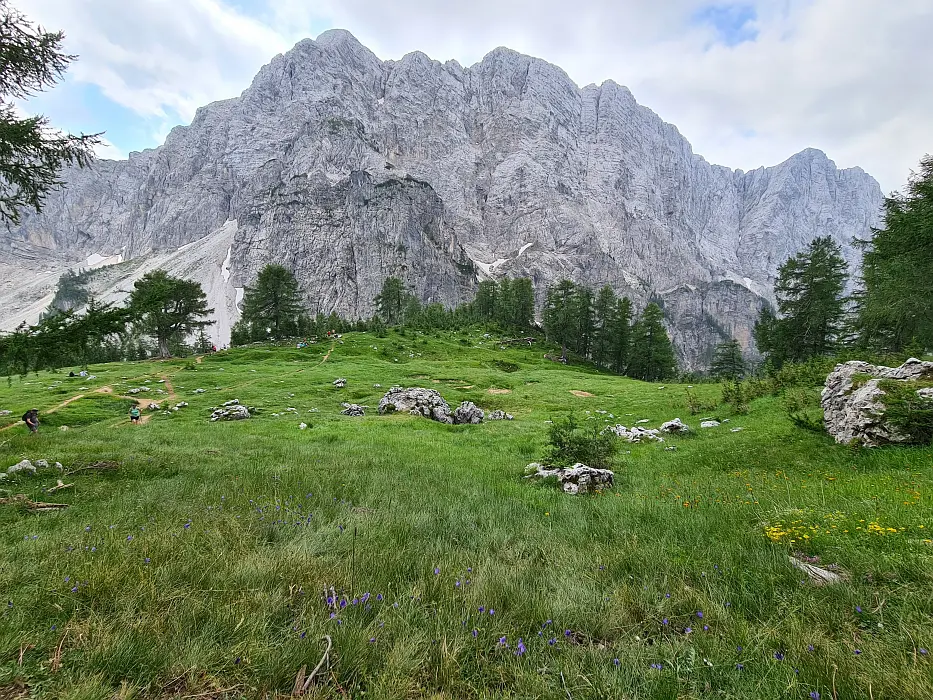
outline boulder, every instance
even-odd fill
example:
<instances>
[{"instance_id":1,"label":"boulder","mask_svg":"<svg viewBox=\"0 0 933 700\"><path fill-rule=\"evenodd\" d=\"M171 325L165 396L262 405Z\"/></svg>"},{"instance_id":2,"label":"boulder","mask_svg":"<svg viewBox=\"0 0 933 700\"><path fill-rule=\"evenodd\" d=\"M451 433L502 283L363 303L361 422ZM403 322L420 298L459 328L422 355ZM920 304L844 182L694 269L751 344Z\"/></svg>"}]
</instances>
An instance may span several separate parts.
<instances>
[{"instance_id":1,"label":"boulder","mask_svg":"<svg viewBox=\"0 0 933 700\"><path fill-rule=\"evenodd\" d=\"M483 410L478 407L472 402L464 401L460 405L454 412L454 424L478 424L482 423L485 415Z\"/></svg>"},{"instance_id":2,"label":"boulder","mask_svg":"<svg viewBox=\"0 0 933 700\"><path fill-rule=\"evenodd\" d=\"M232 399L232 400L225 402L223 405L224 408L239 405L240 403L238 399Z\"/></svg>"},{"instance_id":3,"label":"boulder","mask_svg":"<svg viewBox=\"0 0 933 700\"><path fill-rule=\"evenodd\" d=\"M824 423L827 431L837 442L845 444L855 443L868 447L874 447L889 444L906 444L918 442L921 438L906 433L904 428L894 425L887 417L886 392L881 385L888 381L904 382L933 381L933 362L924 362L912 357L898 368L873 365L862 361L852 361L838 365L827 377L821 396L821 403L824 413ZM933 387L920 387L915 391L919 401L933 406Z\"/></svg>"},{"instance_id":4,"label":"boulder","mask_svg":"<svg viewBox=\"0 0 933 700\"><path fill-rule=\"evenodd\" d=\"M660 426L660 431L671 434L678 434L680 435L690 433L690 428L678 418L672 420L664 423Z\"/></svg>"},{"instance_id":5,"label":"boulder","mask_svg":"<svg viewBox=\"0 0 933 700\"><path fill-rule=\"evenodd\" d=\"M12 414L12 411L10 410L3 410L1 411L0 412L0 416L8 416Z\"/></svg>"},{"instance_id":6,"label":"boulder","mask_svg":"<svg viewBox=\"0 0 933 700\"><path fill-rule=\"evenodd\" d=\"M380 401L378 409L379 414L395 412L407 412L413 415L421 415L436 421L450 424L454 422L449 405L437 391L423 388L404 388L396 386L390 389Z\"/></svg>"},{"instance_id":7,"label":"boulder","mask_svg":"<svg viewBox=\"0 0 933 700\"><path fill-rule=\"evenodd\" d=\"M37 470L35 466L28 460L24 459L18 463L9 467L6 472L9 475L22 474L35 475Z\"/></svg>"},{"instance_id":8,"label":"boulder","mask_svg":"<svg viewBox=\"0 0 933 700\"><path fill-rule=\"evenodd\" d=\"M601 435L609 432L631 443L637 443L651 441L663 442L664 438L660 436L658 429L647 429L635 426L630 429L623 425L616 425L614 426L608 426L601 431Z\"/></svg>"},{"instance_id":9,"label":"boulder","mask_svg":"<svg viewBox=\"0 0 933 700\"><path fill-rule=\"evenodd\" d=\"M156 403L153 402L148 404L147 408L151 411L156 411L160 410L160 405Z\"/></svg>"},{"instance_id":10,"label":"boulder","mask_svg":"<svg viewBox=\"0 0 933 700\"><path fill-rule=\"evenodd\" d=\"M216 409L212 414L210 420L211 422L222 421L231 421L247 419L251 417L247 407L240 405L234 405L229 407Z\"/></svg>"},{"instance_id":11,"label":"boulder","mask_svg":"<svg viewBox=\"0 0 933 700\"><path fill-rule=\"evenodd\" d=\"M722 424L715 420L703 420L700 425L701 428L713 428L718 427Z\"/></svg>"},{"instance_id":12,"label":"boulder","mask_svg":"<svg viewBox=\"0 0 933 700\"><path fill-rule=\"evenodd\" d=\"M363 417L365 414L365 407L355 404L347 403L343 403L344 410L340 414L355 417Z\"/></svg>"},{"instance_id":13,"label":"boulder","mask_svg":"<svg viewBox=\"0 0 933 700\"><path fill-rule=\"evenodd\" d=\"M333 381L333 386L338 389L345 388L347 384L347 379L343 378L338 378Z\"/></svg>"},{"instance_id":14,"label":"boulder","mask_svg":"<svg viewBox=\"0 0 933 700\"><path fill-rule=\"evenodd\" d=\"M505 412L501 410L496 410L486 415L486 421L508 420L510 421L514 419L514 416Z\"/></svg>"},{"instance_id":15,"label":"boulder","mask_svg":"<svg viewBox=\"0 0 933 700\"><path fill-rule=\"evenodd\" d=\"M581 463L577 463L567 468L551 468L538 463L531 463L525 470L530 473L525 478L544 478L555 477L564 492L572 495L588 493L595 490L613 486L614 472L604 469L593 468Z\"/></svg>"},{"instance_id":16,"label":"boulder","mask_svg":"<svg viewBox=\"0 0 933 700\"><path fill-rule=\"evenodd\" d=\"M38 469L49 468L49 462L44 459L39 459L34 462L34 466Z\"/></svg>"}]
</instances>

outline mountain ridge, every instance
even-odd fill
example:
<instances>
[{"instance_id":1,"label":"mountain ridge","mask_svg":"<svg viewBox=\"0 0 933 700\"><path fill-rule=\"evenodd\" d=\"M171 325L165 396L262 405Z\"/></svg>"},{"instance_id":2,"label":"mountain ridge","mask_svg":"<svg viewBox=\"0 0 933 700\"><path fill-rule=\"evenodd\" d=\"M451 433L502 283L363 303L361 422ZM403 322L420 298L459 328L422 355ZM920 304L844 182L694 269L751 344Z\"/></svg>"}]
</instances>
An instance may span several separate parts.
<instances>
[{"instance_id":1,"label":"mountain ridge","mask_svg":"<svg viewBox=\"0 0 933 700\"><path fill-rule=\"evenodd\" d=\"M759 308L769 300L776 267L819 234L838 240L850 265L858 266L858 252L851 243L879 222L882 198L879 185L860 168L839 169L820 149L805 149L775 166L745 172L706 162L680 133L613 80L580 88L561 68L500 46L469 68L412 52L395 61L382 61L345 30L329 30L315 40L304 39L263 66L240 96L199 107L190 125L174 127L161 147L132 153L126 161L99 161L92 170L66 172L67 189L50 197L44 214L27 216L19 227L0 233L0 262L66 269L94 255L135 257L176 249L211 235L230 221L237 221L225 282L233 291L246 285L266 261L287 262L302 283L308 300L325 311L367 316L382 277L400 274L423 300L454 304L468 298L479 279L504 275L532 277L540 298L546 285L564 275L594 286L608 284L642 302L661 297L681 359L687 367L698 367L724 333L735 335L752 351L750 329ZM8 305L0 289L0 325L16 325L16 290L7 288ZM685 318L714 318L705 334ZM680 289L686 284L705 291L691 300Z\"/></svg>"}]
</instances>

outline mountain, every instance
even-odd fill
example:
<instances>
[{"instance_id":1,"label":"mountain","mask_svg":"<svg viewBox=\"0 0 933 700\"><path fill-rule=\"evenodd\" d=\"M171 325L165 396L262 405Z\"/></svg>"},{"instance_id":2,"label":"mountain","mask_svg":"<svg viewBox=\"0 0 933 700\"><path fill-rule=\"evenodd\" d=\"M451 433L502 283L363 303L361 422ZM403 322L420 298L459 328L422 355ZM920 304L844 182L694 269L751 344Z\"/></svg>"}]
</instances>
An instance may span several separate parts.
<instances>
[{"instance_id":1,"label":"mountain","mask_svg":"<svg viewBox=\"0 0 933 700\"><path fill-rule=\"evenodd\" d=\"M454 304L470 297L479 279L502 276L531 276L540 299L547 284L564 276L596 287L607 283L642 304L653 298L663 304L680 357L688 367L701 366L718 340L734 335L753 352L750 330L759 309L769 298L778 265L818 235L832 235L854 266L860 257L851 243L879 222L883 194L877 182L859 168L839 170L820 150L807 149L777 166L744 172L708 164L673 126L636 102L629 90L611 81L580 88L555 65L499 47L469 69L453 61L441 64L416 51L397 61L381 61L346 31L331 30L272 59L239 97L203 106L188 126L174 128L161 147L65 173L67 188L49 198L43 214L26 216L20 226L0 233L0 270L9 280L0 292L0 322L5 328L33 318L49 299L59 274L70 267L119 263L96 278L97 292L116 299L144 269L163 264L204 282L224 319L213 332L221 344L243 290L263 265L274 260L294 270L312 307L352 316L372 314L373 300L385 276L400 275L423 300Z\"/></svg>"}]
</instances>

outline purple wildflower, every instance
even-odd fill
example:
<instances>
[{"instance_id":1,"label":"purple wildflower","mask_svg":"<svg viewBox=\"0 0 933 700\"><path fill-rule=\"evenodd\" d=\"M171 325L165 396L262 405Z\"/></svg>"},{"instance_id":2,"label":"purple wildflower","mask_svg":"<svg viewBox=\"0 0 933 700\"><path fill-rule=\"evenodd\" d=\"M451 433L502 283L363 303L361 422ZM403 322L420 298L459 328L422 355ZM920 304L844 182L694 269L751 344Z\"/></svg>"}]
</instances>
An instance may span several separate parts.
<instances>
[{"instance_id":1,"label":"purple wildflower","mask_svg":"<svg viewBox=\"0 0 933 700\"><path fill-rule=\"evenodd\" d=\"M698 610L696 614L698 618L702 619L704 616L703 612Z\"/></svg>"},{"instance_id":2,"label":"purple wildflower","mask_svg":"<svg viewBox=\"0 0 933 700\"><path fill-rule=\"evenodd\" d=\"M475 638L477 638L478 634L478 630L474 628L472 631L472 636Z\"/></svg>"},{"instance_id":3,"label":"purple wildflower","mask_svg":"<svg viewBox=\"0 0 933 700\"><path fill-rule=\"evenodd\" d=\"M709 631L709 627L708 625L704 625L703 628L704 631Z\"/></svg>"},{"instance_id":4,"label":"purple wildflower","mask_svg":"<svg viewBox=\"0 0 933 700\"><path fill-rule=\"evenodd\" d=\"M377 594L376 598L378 602L382 602L384 599L383 595L381 594Z\"/></svg>"},{"instance_id":5,"label":"purple wildflower","mask_svg":"<svg viewBox=\"0 0 933 700\"><path fill-rule=\"evenodd\" d=\"M741 671L744 670L744 664L740 663L736 663L735 667L737 668L735 669Z\"/></svg>"},{"instance_id":6,"label":"purple wildflower","mask_svg":"<svg viewBox=\"0 0 933 700\"><path fill-rule=\"evenodd\" d=\"M489 610L489 615L493 616L494 614L495 616L495 610L491 608Z\"/></svg>"},{"instance_id":7,"label":"purple wildflower","mask_svg":"<svg viewBox=\"0 0 933 700\"><path fill-rule=\"evenodd\" d=\"M375 643L376 641L377 640L373 637L374 638L370 638L369 641L371 643Z\"/></svg>"},{"instance_id":8,"label":"purple wildflower","mask_svg":"<svg viewBox=\"0 0 933 700\"><path fill-rule=\"evenodd\" d=\"M666 626L669 625L669 621L666 617L662 619L662 624Z\"/></svg>"},{"instance_id":9,"label":"purple wildflower","mask_svg":"<svg viewBox=\"0 0 933 700\"><path fill-rule=\"evenodd\" d=\"M926 656L928 653L927 649L923 648L919 648L918 650L920 654Z\"/></svg>"},{"instance_id":10,"label":"purple wildflower","mask_svg":"<svg viewBox=\"0 0 933 700\"><path fill-rule=\"evenodd\" d=\"M862 653L860 649L855 649L854 652L855 655L861 655L861 653Z\"/></svg>"},{"instance_id":11,"label":"purple wildflower","mask_svg":"<svg viewBox=\"0 0 933 700\"><path fill-rule=\"evenodd\" d=\"M862 613L862 609L860 606L856 606L855 610L856 610L857 613Z\"/></svg>"},{"instance_id":12,"label":"purple wildflower","mask_svg":"<svg viewBox=\"0 0 933 700\"><path fill-rule=\"evenodd\" d=\"M439 575L440 573L440 569L439 567L435 567L434 572L435 575Z\"/></svg>"},{"instance_id":13,"label":"purple wildflower","mask_svg":"<svg viewBox=\"0 0 933 700\"><path fill-rule=\"evenodd\" d=\"M820 693L816 691L811 691L808 697L812 700L820 700Z\"/></svg>"},{"instance_id":14,"label":"purple wildflower","mask_svg":"<svg viewBox=\"0 0 933 700\"><path fill-rule=\"evenodd\" d=\"M663 665L659 663L652 663L651 666L652 669L660 671L663 670Z\"/></svg>"},{"instance_id":15,"label":"purple wildflower","mask_svg":"<svg viewBox=\"0 0 933 700\"><path fill-rule=\"evenodd\" d=\"M783 653L778 651L774 653L774 658L779 661L780 661L784 660L785 656Z\"/></svg>"},{"instance_id":16,"label":"purple wildflower","mask_svg":"<svg viewBox=\"0 0 933 700\"><path fill-rule=\"evenodd\" d=\"M127 536L127 541L131 541L133 538L132 534Z\"/></svg>"},{"instance_id":17,"label":"purple wildflower","mask_svg":"<svg viewBox=\"0 0 933 700\"><path fill-rule=\"evenodd\" d=\"M499 638L498 645L501 646L507 646L507 636L503 636Z\"/></svg>"},{"instance_id":18,"label":"purple wildflower","mask_svg":"<svg viewBox=\"0 0 933 700\"><path fill-rule=\"evenodd\" d=\"M811 643L807 648L808 652L812 652L814 651L814 647Z\"/></svg>"},{"instance_id":19,"label":"purple wildflower","mask_svg":"<svg viewBox=\"0 0 933 700\"><path fill-rule=\"evenodd\" d=\"M570 637L572 633L572 631L568 629L567 628L564 632L564 636L566 637Z\"/></svg>"},{"instance_id":20,"label":"purple wildflower","mask_svg":"<svg viewBox=\"0 0 933 700\"><path fill-rule=\"evenodd\" d=\"M685 635L686 634L688 634L692 633L692 629L691 627L686 627L684 630Z\"/></svg>"},{"instance_id":21,"label":"purple wildflower","mask_svg":"<svg viewBox=\"0 0 933 700\"><path fill-rule=\"evenodd\" d=\"M557 642L556 638L553 638L552 636L552 638L548 640L548 645L553 646L557 643Z\"/></svg>"},{"instance_id":22,"label":"purple wildflower","mask_svg":"<svg viewBox=\"0 0 933 700\"><path fill-rule=\"evenodd\" d=\"M484 613L485 612L485 608L484 606L480 606L478 609L479 614L480 613Z\"/></svg>"},{"instance_id":23,"label":"purple wildflower","mask_svg":"<svg viewBox=\"0 0 933 700\"><path fill-rule=\"evenodd\" d=\"M183 526L184 529L189 529L191 525L191 523L190 522L186 522Z\"/></svg>"},{"instance_id":24,"label":"purple wildflower","mask_svg":"<svg viewBox=\"0 0 933 700\"><path fill-rule=\"evenodd\" d=\"M522 638L519 638L516 651L515 652L515 656L520 656L524 654L526 650L526 648L523 642Z\"/></svg>"},{"instance_id":25,"label":"purple wildflower","mask_svg":"<svg viewBox=\"0 0 933 700\"><path fill-rule=\"evenodd\" d=\"M613 660L613 664L617 667L621 666L620 665L620 661L618 658L614 658Z\"/></svg>"}]
</instances>

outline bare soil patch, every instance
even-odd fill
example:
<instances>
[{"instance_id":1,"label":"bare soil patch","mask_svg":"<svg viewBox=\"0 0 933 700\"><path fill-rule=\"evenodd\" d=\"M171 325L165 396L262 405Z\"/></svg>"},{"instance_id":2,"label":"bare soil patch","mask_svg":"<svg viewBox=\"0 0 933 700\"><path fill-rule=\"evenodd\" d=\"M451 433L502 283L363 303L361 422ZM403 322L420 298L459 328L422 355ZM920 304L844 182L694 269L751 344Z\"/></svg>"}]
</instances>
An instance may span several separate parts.
<instances>
[{"instance_id":1,"label":"bare soil patch","mask_svg":"<svg viewBox=\"0 0 933 700\"><path fill-rule=\"evenodd\" d=\"M495 395L503 395L512 393L512 390L508 389L496 388L489 388L487 391L488 394Z\"/></svg>"},{"instance_id":2,"label":"bare soil patch","mask_svg":"<svg viewBox=\"0 0 933 700\"><path fill-rule=\"evenodd\" d=\"M578 397L592 397L596 396L591 393L585 391L577 390L571 390L570 393Z\"/></svg>"}]
</instances>

